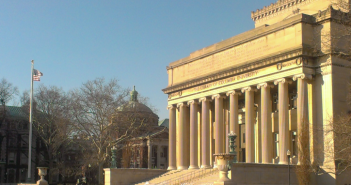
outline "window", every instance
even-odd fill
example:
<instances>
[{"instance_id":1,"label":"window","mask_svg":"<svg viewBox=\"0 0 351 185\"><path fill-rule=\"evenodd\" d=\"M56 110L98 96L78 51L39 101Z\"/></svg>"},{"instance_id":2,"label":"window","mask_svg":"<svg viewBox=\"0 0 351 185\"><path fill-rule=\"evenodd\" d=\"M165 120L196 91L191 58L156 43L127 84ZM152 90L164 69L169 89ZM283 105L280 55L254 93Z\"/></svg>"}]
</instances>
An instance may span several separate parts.
<instances>
[{"instance_id":1,"label":"window","mask_svg":"<svg viewBox=\"0 0 351 185\"><path fill-rule=\"evenodd\" d=\"M16 178L15 173L16 175L16 170L14 169L8 169L7 174L7 182L10 183L15 183Z\"/></svg>"},{"instance_id":2,"label":"window","mask_svg":"<svg viewBox=\"0 0 351 185\"><path fill-rule=\"evenodd\" d=\"M21 152L20 164L25 165L28 163L28 159L26 155L22 153ZM27 153L27 152L26 151L26 153Z\"/></svg>"},{"instance_id":3,"label":"window","mask_svg":"<svg viewBox=\"0 0 351 185\"><path fill-rule=\"evenodd\" d=\"M27 173L27 169L21 169L20 178L20 182L26 182Z\"/></svg>"},{"instance_id":4,"label":"window","mask_svg":"<svg viewBox=\"0 0 351 185\"><path fill-rule=\"evenodd\" d=\"M8 157L8 163L13 164L15 163L15 153L13 152L9 152Z\"/></svg>"},{"instance_id":5,"label":"window","mask_svg":"<svg viewBox=\"0 0 351 185\"><path fill-rule=\"evenodd\" d=\"M13 137L11 137L10 135L9 140L9 147L16 147L17 145L16 141L16 137L11 136Z\"/></svg>"}]
</instances>

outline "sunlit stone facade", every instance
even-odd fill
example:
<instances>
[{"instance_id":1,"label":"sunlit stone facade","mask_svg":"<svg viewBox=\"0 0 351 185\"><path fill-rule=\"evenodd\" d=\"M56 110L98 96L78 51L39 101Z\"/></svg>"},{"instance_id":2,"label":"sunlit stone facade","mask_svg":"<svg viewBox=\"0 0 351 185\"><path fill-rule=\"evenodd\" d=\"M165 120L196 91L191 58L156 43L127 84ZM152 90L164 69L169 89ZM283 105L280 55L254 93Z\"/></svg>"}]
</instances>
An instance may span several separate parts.
<instances>
[{"instance_id":1,"label":"sunlit stone facade","mask_svg":"<svg viewBox=\"0 0 351 185\"><path fill-rule=\"evenodd\" d=\"M333 142L333 135L325 132L325 126L339 113L348 111L346 100L350 78L350 61L348 57L334 54L336 50L348 53L350 48L350 42L340 38L341 30L349 26L341 24L337 15L341 12L349 13L347 9L339 8L329 0L280 0L274 4L252 13L256 28L194 52L187 57L171 63L167 66L168 80L168 86L162 91L168 95L169 125L169 170L180 170L202 168L210 168L216 165L213 154L229 152L228 141L228 133L233 132L239 136L236 142L239 162L274 164L288 164L287 150L292 152L292 164L299 164L302 156L298 139L302 129L308 129L308 139L311 161L326 172L334 172L335 168L334 158L327 154L334 150ZM320 177L319 184L336 184L334 173Z\"/></svg>"}]
</instances>

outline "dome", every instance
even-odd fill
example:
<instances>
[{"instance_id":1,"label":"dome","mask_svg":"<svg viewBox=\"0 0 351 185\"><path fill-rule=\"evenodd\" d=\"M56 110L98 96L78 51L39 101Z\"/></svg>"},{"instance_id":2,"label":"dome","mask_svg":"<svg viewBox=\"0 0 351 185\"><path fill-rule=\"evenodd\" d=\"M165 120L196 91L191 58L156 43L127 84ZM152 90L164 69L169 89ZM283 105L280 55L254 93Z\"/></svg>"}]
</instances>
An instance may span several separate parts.
<instances>
[{"instance_id":1,"label":"dome","mask_svg":"<svg viewBox=\"0 0 351 185\"><path fill-rule=\"evenodd\" d=\"M130 112L148 113L154 114L152 110L147 106L139 102L137 96L138 98L138 93L135 89L135 85L133 89L130 93L130 101L127 103L117 108L117 111Z\"/></svg>"},{"instance_id":2,"label":"dome","mask_svg":"<svg viewBox=\"0 0 351 185\"><path fill-rule=\"evenodd\" d=\"M148 125L153 126L157 126L158 124L158 116L147 106L143 104L138 101L138 93L135 89L135 85L134 88L130 93L130 101L125 104L117 108L117 112L116 117L118 119L128 119L131 115L135 115L136 120L143 120Z\"/></svg>"}]
</instances>

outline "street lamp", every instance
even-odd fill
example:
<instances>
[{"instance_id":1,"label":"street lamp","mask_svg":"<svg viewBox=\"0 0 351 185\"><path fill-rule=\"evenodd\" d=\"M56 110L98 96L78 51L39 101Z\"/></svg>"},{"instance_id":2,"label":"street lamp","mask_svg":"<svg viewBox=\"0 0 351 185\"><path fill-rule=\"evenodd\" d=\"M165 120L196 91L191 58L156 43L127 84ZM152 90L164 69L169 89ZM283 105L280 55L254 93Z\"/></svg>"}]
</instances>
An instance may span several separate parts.
<instances>
[{"instance_id":1,"label":"street lamp","mask_svg":"<svg viewBox=\"0 0 351 185\"><path fill-rule=\"evenodd\" d=\"M290 185L290 157L291 153L288 149L287 151L288 163L288 185Z\"/></svg>"},{"instance_id":2,"label":"street lamp","mask_svg":"<svg viewBox=\"0 0 351 185\"><path fill-rule=\"evenodd\" d=\"M111 150L112 155L111 160L112 158L111 163L110 169L111 168L117 168L117 156L116 155L117 149L114 145L113 148Z\"/></svg>"}]
</instances>

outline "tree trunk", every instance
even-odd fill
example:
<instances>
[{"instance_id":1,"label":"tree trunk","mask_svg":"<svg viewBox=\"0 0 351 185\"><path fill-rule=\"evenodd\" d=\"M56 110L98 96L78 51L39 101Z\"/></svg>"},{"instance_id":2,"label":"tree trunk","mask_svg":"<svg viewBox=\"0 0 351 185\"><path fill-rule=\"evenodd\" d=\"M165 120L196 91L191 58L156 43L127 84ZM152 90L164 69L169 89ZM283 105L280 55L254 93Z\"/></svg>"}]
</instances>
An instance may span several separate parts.
<instances>
[{"instance_id":1,"label":"tree trunk","mask_svg":"<svg viewBox=\"0 0 351 185\"><path fill-rule=\"evenodd\" d=\"M103 183L104 178L103 171L103 162L99 162L99 167L98 171L99 175L99 185L102 185Z\"/></svg>"}]
</instances>

